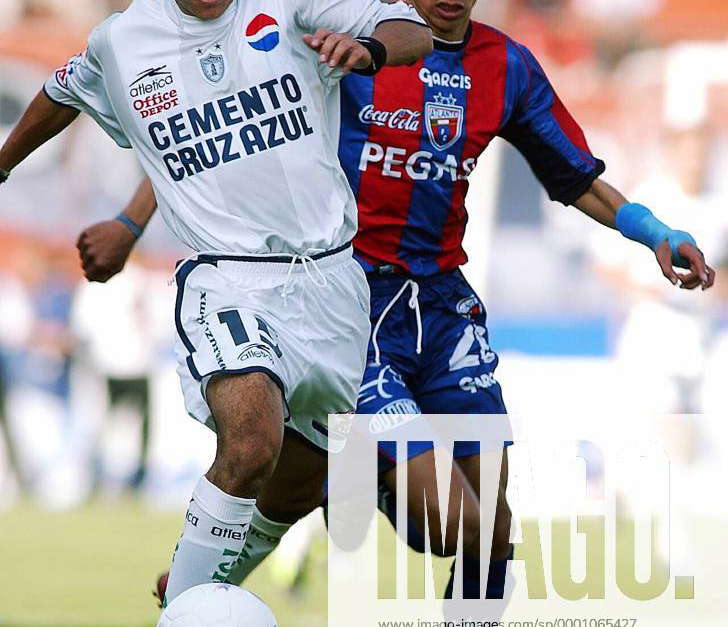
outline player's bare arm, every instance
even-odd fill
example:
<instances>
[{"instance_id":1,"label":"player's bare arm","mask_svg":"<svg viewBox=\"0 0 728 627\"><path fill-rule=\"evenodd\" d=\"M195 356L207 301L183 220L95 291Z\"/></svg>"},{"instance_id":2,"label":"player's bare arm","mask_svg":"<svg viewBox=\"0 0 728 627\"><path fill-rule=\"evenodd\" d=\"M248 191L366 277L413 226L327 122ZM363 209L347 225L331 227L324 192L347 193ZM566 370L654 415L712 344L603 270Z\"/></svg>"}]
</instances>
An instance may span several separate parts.
<instances>
[{"instance_id":1,"label":"player's bare arm","mask_svg":"<svg viewBox=\"0 0 728 627\"><path fill-rule=\"evenodd\" d=\"M419 24L401 20L395 20L380 24L368 41L356 39L347 33L336 33L327 29L319 29L313 34L304 35L304 40L309 47L319 53L319 61L328 65L332 68L338 67L344 71L363 70L372 67L376 71L383 65L404 65L412 63L431 52L433 47L431 31Z\"/></svg>"},{"instance_id":2,"label":"player's bare arm","mask_svg":"<svg viewBox=\"0 0 728 627\"><path fill-rule=\"evenodd\" d=\"M683 289L693 290L700 286L705 290L713 286L715 278L715 271L707 265L703 254L692 237L687 232L671 229L661 222L644 206L631 203L619 191L600 179L596 179L588 191L575 202L575 206L587 215L604 225L619 230L625 237L646 245L654 251L659 265L665 277L674 285L679 285ZM688 273L677 273L675 267L687 269Z\"/></svg>"},{"instance_id":3,"label":"player's bare arm","mask_svg":"<svg viewBox=\"0 0 728 627\"><path fill-rule=\"evenodd\" d=\"M78 110L52 102L42 90L32 102L0 150L0 167L2 171L2 182L7 179L11 171L37 149L61 132L73 122L79 114Z\"/></svg>"},{"instance_id":4,"label":"player's bare arm","mask_svg":"<svg viewBox=\"0 0 728 627\"><path fill-rule=\"evenodd\" d=\"M148 178L145 178L138 188L134 196L125 210L114 219L101 222L86 228L78 238L77 245L85 277L92 282L106 282L122 271L134 247L156 210L157 205L152 186Z\"/></svg>"}]
</instances>

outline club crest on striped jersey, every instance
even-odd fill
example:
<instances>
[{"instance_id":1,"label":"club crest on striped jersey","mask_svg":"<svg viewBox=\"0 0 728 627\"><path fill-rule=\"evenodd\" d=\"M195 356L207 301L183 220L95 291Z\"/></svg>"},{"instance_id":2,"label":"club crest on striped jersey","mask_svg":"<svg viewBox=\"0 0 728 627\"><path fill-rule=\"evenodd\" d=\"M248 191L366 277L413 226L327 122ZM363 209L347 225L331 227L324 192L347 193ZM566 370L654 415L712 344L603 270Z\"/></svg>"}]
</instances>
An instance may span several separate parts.
<instances>
[{"instance_id":1,"label":"club crest on striped jersey","mask_svg":"<svg viewBox=\"0 0 728 627\"><path fill-rule=\"evenodd\" d=\"M457 105L457 99L452 95L445 96L440 92L433 97L434 102L426 102L425 108L426 127L430 141L436 149L445 150L455 144L461 136L463 128L464 110L462 106Z\"/></svg>"},{"instance_id":2,"label":"club crest on striped jersey","mask_svg":"<svg viewBox=\"0 0 728 627\"><path fill-rule=\"evenodd\" d=\"M248 43L253 49L263 52L269 52L276 48L280 41L280 29L277 21L272 17L266 14L260 13L248 25L245 34Z\"/></svg>"}]
</instances>

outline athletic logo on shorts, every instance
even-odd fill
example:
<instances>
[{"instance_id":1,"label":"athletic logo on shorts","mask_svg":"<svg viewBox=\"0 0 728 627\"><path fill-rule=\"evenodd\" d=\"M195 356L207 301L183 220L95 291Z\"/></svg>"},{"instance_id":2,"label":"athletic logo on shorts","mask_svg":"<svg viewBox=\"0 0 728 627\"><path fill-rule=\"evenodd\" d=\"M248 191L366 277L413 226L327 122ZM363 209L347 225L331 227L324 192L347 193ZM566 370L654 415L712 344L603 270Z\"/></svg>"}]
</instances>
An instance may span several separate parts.
<instances>
[{"instance_id":1,"label":"athletic logo on shorts","mask_svg":"<svg viewBox=\"0 0 728 627\"><path fill-rule=\"evenodd\" d=\"M376 379L362 385L359 392L358 399L358 407L381 398L385 400L392 399L395 395L387 391L386 387L392 384L403 388L407 387L401 375L388 365L380 369Z\"/></svg>"},{"instance_id":2,"label":"athletic logo on shorts","mask_svg":"<svg viewBox=\"0 0 728 627\"><path fill-rule=\"evenodd\" d=\"M256 343L248 346L243 352L238 355L238 360L242 362L250 360L266 360L272 364L270 365L275 365L275 362L273 358L273 351L269 346L261 343Z\"/></svg>"},{"instance_id":3,"label":"athletic logo on shorts","mask_svg":"<svg viewBox=\"0 0 728 627\"><path fill-rule=\"evenodd\" d=\"M255 50L263 52L269 52L276 48L280 41L280 31L278 23L273 17L260 13L249 24L245 33L248 44Z\"/></svg>"},{"instance_id":4,"label":"athletic logo on shorts","mask_svg":"<svg viewBox=\"0 0 728 627\"><path fill-rule=\"evenodd\" d=\"M456 307L458 314L472 319L482 314L483 310L482 306L477 296L473 295L459 301Z\"/></svg>"},{"instance_id":5,"label":"athletic logo on shorts","mask_svg":"<svg viewBox=\"0 0 728 627\"><path fill-rule=\"evenodd\" d=\"M402 425L417 419L421 416L421 411L415 402L410 399L400 399L382 409L370 419L369 428L370 433L377 435L390 431Z\"/></svg>"}]
</instances>

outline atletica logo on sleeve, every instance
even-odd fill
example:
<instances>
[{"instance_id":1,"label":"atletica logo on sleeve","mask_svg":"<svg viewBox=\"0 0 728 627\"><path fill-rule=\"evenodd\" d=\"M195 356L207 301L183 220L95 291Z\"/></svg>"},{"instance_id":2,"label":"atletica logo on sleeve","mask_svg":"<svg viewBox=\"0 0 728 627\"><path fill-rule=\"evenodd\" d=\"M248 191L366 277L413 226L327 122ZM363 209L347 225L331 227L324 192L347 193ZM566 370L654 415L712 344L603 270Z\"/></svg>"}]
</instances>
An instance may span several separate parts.
<instances>
[{"instance_id":1,"label":"atletica logo on sleeve","mask_svg":"<svg viewBox=\"0 0 728 627\"><path fill-rule=\"evenodd\" d=\"M246 30L246 38L249 44L253 49L264 52L269 52L276 48L280 41L280 31L278 23L273 17L260 13L249 24Z\"/></svg>"}]
</instances>

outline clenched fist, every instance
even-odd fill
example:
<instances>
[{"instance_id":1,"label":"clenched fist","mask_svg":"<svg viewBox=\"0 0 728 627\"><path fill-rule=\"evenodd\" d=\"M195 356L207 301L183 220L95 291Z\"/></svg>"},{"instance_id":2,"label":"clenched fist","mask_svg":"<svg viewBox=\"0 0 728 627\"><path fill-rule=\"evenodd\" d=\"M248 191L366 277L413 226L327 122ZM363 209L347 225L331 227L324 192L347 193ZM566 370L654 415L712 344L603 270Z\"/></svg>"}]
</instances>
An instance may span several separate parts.
<instances>
[{"instance_id":1,"label":"clenched fist","mask_svg":"<svg viewBox=\"0 0 728 627\"><path fill-rule=\"evenodd\" d=\"M136 242L136 238L126 226L117 220L109 220L90 226L81 233L78 239L77 244L85 277L90 281L105 283L123 269Z\"/></svg>"}]
</instances>

